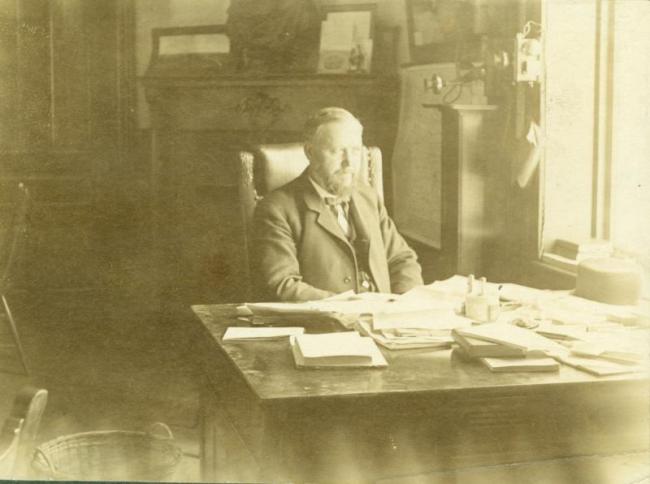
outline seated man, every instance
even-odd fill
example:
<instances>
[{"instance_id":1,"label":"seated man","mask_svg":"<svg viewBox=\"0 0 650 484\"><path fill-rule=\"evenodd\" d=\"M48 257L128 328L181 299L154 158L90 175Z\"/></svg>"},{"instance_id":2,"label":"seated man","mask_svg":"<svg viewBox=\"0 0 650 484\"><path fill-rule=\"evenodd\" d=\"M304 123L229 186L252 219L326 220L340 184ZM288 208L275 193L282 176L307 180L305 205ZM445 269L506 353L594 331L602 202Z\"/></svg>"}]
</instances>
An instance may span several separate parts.
<instances>
[{"instance_id":1,"label":"seated man","mask_svg":"<svg viewBox=\"0 0 650 484\"><path fill-rule=\"evenodd\" d=\"M363 153L362 125L352 114L341 108L330 107L322 109L309 119L306 126L304 151L309 161L309 167L295 180L269 194L258 205L255 214L252 254L257 268L254 277L259 280L266 299L289 301L315 300L350 290L402 293L422 283L421 270L414 252L401 237L374 189L358 180Z\"/></svg>"}]
</instances>

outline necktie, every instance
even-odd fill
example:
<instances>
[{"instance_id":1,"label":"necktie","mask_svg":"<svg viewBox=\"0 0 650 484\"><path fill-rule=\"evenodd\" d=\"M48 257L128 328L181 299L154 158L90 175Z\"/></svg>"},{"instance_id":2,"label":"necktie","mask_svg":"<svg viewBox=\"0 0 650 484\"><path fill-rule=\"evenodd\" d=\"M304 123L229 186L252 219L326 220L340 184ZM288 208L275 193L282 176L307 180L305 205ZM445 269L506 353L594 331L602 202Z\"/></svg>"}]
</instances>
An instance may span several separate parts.
<instances>
[{"instance_id":1,"label":"necktie","mask_svg":"<svg viewBox=\"0 0 650 484\"><path fill-rule=\"evenodd\" d=\"M343 231L344 234L349 238L351 235L351 229L350 224L348 218L349 200L331 197L326 197L325 202L332 210L337 219L338 223Z\"/></svg>"}]
</instances>

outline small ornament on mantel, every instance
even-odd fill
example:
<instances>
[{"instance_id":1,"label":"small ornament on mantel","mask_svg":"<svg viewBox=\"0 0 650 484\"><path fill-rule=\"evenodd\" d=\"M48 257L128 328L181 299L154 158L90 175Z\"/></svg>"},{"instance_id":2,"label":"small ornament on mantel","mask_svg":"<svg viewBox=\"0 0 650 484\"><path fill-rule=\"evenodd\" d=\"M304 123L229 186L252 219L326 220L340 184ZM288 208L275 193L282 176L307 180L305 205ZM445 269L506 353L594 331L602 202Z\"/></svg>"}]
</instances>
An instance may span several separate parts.
<instances>
[{"instance_id":1,"label":"small ornament on mantel","mask_svg":"<svg viewBox=\"0 0 650 484\"><path fill-rule=\"evenodd\" d=\"M318 51L320 16L319 9L313 0L231 0L226 26L231 45L231 54L239 71L255 73L266 72L272 73L293 72L306 72L314 70Z\"/></svg>"}]
</instances>

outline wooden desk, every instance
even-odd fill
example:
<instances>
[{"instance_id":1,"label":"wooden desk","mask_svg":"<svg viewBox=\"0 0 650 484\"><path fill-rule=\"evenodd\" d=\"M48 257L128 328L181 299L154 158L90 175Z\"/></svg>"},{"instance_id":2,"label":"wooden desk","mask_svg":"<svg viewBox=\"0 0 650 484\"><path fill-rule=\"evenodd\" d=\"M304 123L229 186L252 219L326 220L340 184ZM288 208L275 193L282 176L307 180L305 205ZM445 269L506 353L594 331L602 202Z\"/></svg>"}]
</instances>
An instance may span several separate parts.
<instances>
[{"instance_id":1,"label":"wooden desk","mask_svg":"<svg viewBox=\"0 0 650 484\"><path fill-rule=\"evenodd\" d=\"M233 305L193 306L200 320L200 354L208 381L202 395L203 436L202 441L202 478L213 481L328 480L353 480L422 474L436 470L537 460L562 456L612 453L648 449L649 380L646 376L595 377L564 366L559 373L543 374L523 373L493 374L477 363L462 360L450 351L416 352L384 352L390 367L382 369L295 370L287 341L221 344L221 336L228 325L245 324L235 319Z\"/></svg>"}]
</instances>

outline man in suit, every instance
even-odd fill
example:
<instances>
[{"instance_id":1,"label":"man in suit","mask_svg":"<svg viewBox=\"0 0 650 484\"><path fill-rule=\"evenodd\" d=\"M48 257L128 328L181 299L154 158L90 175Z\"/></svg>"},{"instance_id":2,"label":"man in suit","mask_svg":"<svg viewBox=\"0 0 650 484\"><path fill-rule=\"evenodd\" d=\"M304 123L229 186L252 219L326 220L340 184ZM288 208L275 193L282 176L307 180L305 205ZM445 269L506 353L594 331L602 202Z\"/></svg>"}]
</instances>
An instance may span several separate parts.
<instances>
[{"instance_id":1,"label":"man in suit","mask_svg":"<svg viewBox=\"0 0 650 484\"><path fill-rule=\"evenodd\" d=\"M416 255L397 231L376 191L359 180L359 172L364 152L361 123L347 110L332 107L323 109L314 114L306 123L304 151L309 161L309 167L295 180L269 194L258 204L255 214L253 244L253 255L265 299L288 301L316 300L350 290L402 293L422 283L421 271Z\"/></svg>"}]
</instances>

